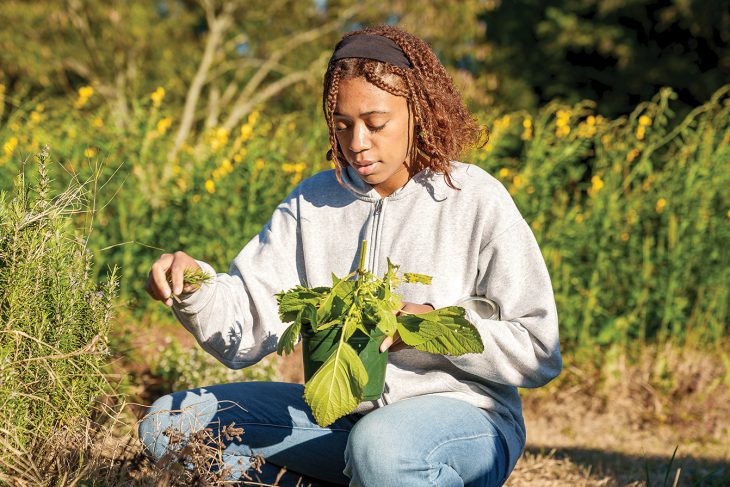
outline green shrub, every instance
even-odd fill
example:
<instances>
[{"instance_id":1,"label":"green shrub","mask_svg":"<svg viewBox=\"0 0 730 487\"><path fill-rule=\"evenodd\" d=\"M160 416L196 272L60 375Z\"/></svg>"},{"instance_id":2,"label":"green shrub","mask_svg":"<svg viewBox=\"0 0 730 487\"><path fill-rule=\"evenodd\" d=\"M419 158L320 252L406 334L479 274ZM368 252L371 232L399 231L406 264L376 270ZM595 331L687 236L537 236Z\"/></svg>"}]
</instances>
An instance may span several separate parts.
<instances>
[{"instance_id":1,"label":"green shrub","mask_svg":"<svg viewBox=\"0 0 730 487\"><path fill-rule=\"evenodd\" d=\"M7 437L22 445L34 436L48 435L54 429L88 416L94 399L107 390L102 367L108 362L107 335L117 283L116 271L112 270L106 283L98 285L91 279L92 258L83 236L74 231L71 221L72 215L82 212L87 202L88 185L77 182L55 197L51 197L48 169L48 153L46 149L38 155L38 163L32 170L38 174L38 185L32 186L28 183L25 162L15 180L13 193L0 192L0 420Z\"/></svg>"},{"instance_id":2,"label":"green shrub","mask_svg":"<svg viewBox=\"0 0 730 487\"><path fill-rule=\"evenodd\" d=\"M158 348L158 358L152 366L152 373L164 380L166 391L176 391L219 384L248 381L272 381L277 379L276 362L269 360L265 360L253 366L237 370L227 368L198 346L185 348L172 338L166 337L164 344Z\"/></svg>"}]
</instances>

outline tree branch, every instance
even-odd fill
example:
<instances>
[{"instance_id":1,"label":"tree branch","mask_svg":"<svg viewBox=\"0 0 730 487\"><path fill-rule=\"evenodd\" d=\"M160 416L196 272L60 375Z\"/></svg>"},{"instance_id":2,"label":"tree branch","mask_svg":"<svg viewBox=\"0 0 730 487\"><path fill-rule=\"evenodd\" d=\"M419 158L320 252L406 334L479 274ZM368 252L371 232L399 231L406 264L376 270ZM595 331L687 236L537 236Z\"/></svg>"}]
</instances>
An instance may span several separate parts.
<instances>
[{"instance_id":1,"label":"tree branch","mask_svg":"<svg viewBox=\"0 0 730 487\"><path fill-rule=\"evenodd\" d=\"M206 82L208 73L224 34L232 23L231 11L233 7L228 3L219 17L215 17L210 0L204 0L203 5L206 10L206 17L209 21L210 29L203 56L191 84L187 94L180 125L177 132L173 146L168 156L170 160L174 159L191 131L194 120L196 107L203 87Z\"/></svg>"}]
</instances>

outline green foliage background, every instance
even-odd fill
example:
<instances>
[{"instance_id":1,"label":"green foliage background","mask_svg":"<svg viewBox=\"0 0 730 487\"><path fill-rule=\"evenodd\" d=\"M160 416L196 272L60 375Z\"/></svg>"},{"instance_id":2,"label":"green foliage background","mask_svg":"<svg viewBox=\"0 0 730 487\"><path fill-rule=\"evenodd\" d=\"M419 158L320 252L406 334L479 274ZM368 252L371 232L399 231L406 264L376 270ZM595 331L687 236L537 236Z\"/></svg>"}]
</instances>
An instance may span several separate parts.
<instances>
[{"instance_id":1,"label":"green foliage background","mask_svg":"<svg viewBox=\"0 0 730 487\"><path fill-rule=\"evenodd\" d=\"M561 320L561 335L568 350L610 345L626 347L649 340L691 340L716 345L728 334L727 248L729 243L728 126L728 13L721 2L558 2L440 1L356 2L130 1L52 0L25 2L11 0L0 5L0 20L14 27L0 31L0 187L8 188L21 163L47 143L60 164L52 173L56 189L77 177L99 176L93 199L95 219L77 215L77 225L91 225L89 244L100 272L115 263L121 267L120 298L137 313L157 313L143 289L148 270L160 253L183 250L225 272L232 258L263 225L280 199L301 179L331 167L325 159L327 136L319 108L322 73L330 50L341 33L360 25L382 22L397 23L430 41L491 136L489 144L462 157L497 176L509 189L536 234L553 279Z\"/></svg>"}]
</instances>

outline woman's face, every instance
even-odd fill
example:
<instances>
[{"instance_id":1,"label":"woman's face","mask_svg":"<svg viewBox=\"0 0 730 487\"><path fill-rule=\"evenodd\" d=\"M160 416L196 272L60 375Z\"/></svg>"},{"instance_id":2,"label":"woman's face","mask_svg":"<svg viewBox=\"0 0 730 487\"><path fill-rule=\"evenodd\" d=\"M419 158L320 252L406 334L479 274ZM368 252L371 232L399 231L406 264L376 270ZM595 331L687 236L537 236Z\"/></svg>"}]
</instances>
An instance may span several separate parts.
<instances>
[{"instance_id":1,"label":"woman's face","mask_svg":"<svg viewBox=\"0 0 730 487\"><path fill-rule=\"evenodd\" d=\"M350 166L356 170L362 179L374 187L384 198L407 183L409 175L407 156L413 128L406 98L390 94L367 81L362 77L340 80L334 116L336 135L341 150Z\"/></svg>"}]
</instances>

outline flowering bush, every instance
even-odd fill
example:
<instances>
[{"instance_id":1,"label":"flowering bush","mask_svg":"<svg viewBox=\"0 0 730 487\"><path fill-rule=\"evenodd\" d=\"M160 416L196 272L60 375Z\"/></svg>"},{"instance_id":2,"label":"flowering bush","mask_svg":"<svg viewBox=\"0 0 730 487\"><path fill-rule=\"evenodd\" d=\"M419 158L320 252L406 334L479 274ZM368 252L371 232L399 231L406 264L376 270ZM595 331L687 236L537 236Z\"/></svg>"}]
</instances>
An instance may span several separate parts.
<instances>
[{"instance_id":1,"label":"flowering bush","mask_svg":"<svg viewBox=\"0 0 730 487\"><path fill-rule=\"evenodd\" d=\"M561 336L566 346L618 343L626 345L633 339L693 339L712 342L727 335L728 289L724 279L729 259L719 250L730 246L728 176L729 127L728 85L682 120L675 120L670 105L676 94L665 88L653 100L642 103L630 115L613 120L594 113L592 102L586 101L570 106L552 102L537 112L483 113L479 118L492 131L487 145L462 156L462 160L481 166L504 183L534 231L551 274L561 321ZM8 181L23 155L38 149L40 142L49 142L70 173L54 182L61 185L73 176L98 175L103 182L97 189L98 218L88 243L98 262L119 264L122 269L121 296L141 312L158 313L161 307L149 308L143 284L152 262L164 251L183 250L225 272L231 260L268 219L277 203L302 179L332 166L325 158L328 133L319 113L298 113L270 118L255 110L237 128L199 127L195 145L184 145L174 157L169 157L179 119L177 107L165 105L165 88L159 88L136 104L131 127L117 128L103 108L99 108L93 90L81 91L63 107L49 100L34 101L11 113L0 129L0 181Z\"/></svg>"}]
</instances>

